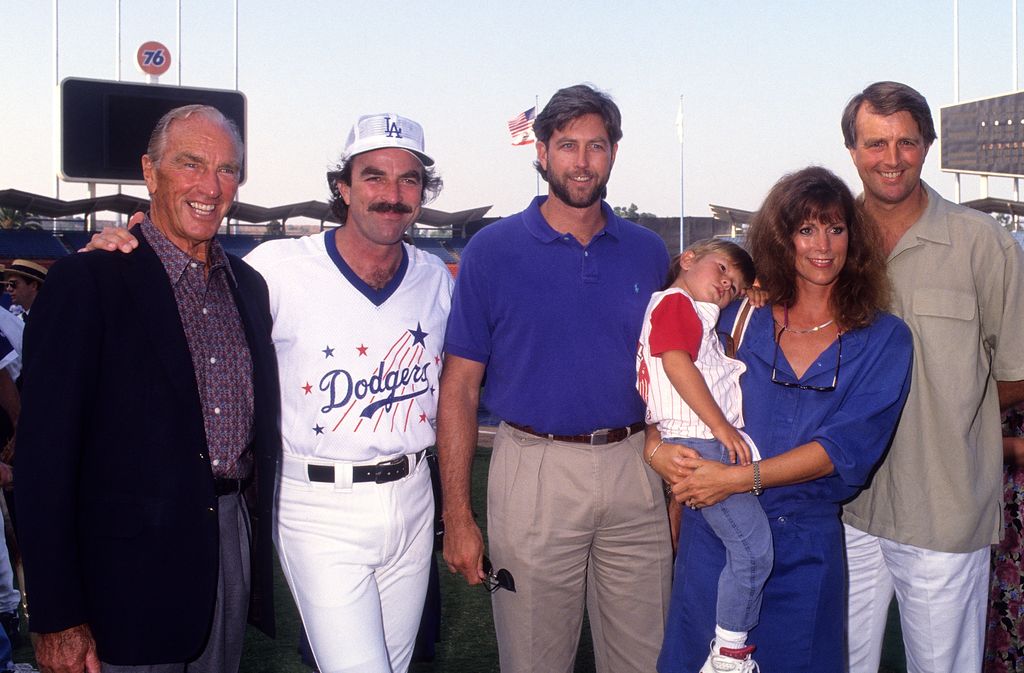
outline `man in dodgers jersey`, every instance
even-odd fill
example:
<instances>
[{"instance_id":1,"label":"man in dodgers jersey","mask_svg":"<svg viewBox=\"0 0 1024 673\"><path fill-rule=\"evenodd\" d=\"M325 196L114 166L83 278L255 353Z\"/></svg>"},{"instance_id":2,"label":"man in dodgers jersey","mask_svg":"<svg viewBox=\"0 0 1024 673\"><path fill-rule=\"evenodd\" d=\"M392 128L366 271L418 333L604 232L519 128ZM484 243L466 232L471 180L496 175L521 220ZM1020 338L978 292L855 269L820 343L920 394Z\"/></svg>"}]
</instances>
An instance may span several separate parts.
<instances>
[{"instance_id":1,"label":"man in dodgers jersey","mask_svg":"<svg viewBox=\"0 0 1024 673\"><path fill-rule=\"evenodd\" d=\"M259 246L245 258L268 282L281 383L283 452L276 535L282 567L301 613L317 663L323 673L405 671L409 666L426 590L433 539L432 491L424 450L435 442L434 426L443 339L452 288L451 274L438 258L401 242L403 235L419 214L421 203L438 192L442 182L432 173L433 160L425 152L421 126L394 113L361 116L351 131L338 170L328 173L333 209L344 226L309 238L273 240Z\"/></svg>"}]
</instances>

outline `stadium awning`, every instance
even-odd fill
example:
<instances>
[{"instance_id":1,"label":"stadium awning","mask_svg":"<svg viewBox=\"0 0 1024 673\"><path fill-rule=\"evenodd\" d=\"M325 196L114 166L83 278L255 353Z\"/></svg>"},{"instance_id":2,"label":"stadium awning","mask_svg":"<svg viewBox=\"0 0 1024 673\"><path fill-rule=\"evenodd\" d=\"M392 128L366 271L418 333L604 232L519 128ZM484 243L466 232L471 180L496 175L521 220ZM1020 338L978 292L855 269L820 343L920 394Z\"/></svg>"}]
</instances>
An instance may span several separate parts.
<instances>
[{"instance_id":1,"label":"stadium awning","mask_svg":"<svg viewBox=\"0 0 1024 673\"><path fill-rule=\"evenodd\" d=\"M996 198L994 196L961 203L965 206L986 213L997 213L1008 214L1018 216L1024 216L1024 202Z\"/></svg>"},{"instance_id":2,"label":"stadium awning","mask_svg":"<svg viewBox=\"0 0 1024 673\"><path fill-rule=\"evenodd\" d=\"M712 204L708 204L711 210L714 218L735 225L749 224L755 212Z\"/></svg>"},{"instance_id":3,"label":"stadium awning","mask_svg":"<svg viewBox=\"0 0 1024 673\"><path fill-rule=\"evenodd\" d=\"M14 189L0 190L0 207L13 208L24 212L49 218L57 218L91 214L98 212L113 212L127 215L149 209L149 200L122 194L67 201ZM326 202L308 201L299 203L270 207L238 202L228 212L229 218L248 223L267 223L277 220L283 222L294 217L305 217L322 222L339 223ZM424 225L438 227L450 225L460 227L483 218L492 206L484 206L452 213L423 207L417 222Z\"/></svg>"}]
</instances>

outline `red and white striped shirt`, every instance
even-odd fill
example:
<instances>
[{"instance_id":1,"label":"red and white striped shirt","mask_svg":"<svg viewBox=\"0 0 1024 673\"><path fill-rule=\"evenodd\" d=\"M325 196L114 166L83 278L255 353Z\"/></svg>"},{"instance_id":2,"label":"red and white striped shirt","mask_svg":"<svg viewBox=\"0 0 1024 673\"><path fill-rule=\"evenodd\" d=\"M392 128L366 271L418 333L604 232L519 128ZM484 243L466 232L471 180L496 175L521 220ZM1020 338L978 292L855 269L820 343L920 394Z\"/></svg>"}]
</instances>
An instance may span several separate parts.
<instances>
[{"instance_id":1,"label":"red and white striped shirt","mask_svg":"<svg viewBox=\"0 0 1024 673\"><path fill-rule=\"evenodd\" d=\"M738 377L747 370L744 363L726 356L715 330L719 314L719 307L713 303L695 301L681 289L673 287L653 294L646 311L637 353L637 388L647 405L646 422L657 423L662 436L714 439L712 432L689 407L673 386L664 369L660 355L671 350L681 350L688 353L701 373L712 395L728 422L737 428L743 428L742 398Z\"/></svg>"}]
</instances>

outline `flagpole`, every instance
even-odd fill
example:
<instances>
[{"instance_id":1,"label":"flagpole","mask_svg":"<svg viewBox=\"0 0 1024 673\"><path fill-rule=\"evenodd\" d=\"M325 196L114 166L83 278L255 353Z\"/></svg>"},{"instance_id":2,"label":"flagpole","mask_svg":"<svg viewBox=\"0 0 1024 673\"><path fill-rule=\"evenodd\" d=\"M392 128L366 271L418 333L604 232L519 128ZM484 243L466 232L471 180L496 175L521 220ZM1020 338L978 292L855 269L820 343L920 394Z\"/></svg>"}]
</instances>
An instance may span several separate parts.
<instances>
[{"instance_id":1,"label":"flagpole","mask_svg":"<svg viewBox=\"0 0 1024 673\"><path fill-rule=\"evenodd\" d=\"M680 223L679 228L680 254L685 248L685 225L684 172L684 154L683 131L683 95L680 93L678 111L676 123L680 147Z\"/></svg>"},{"instance_id":2,"label":"flagpole","mask_svg":"<svg viewBox=\"0 0 1024 673\"><path fill-rule=\"evenodd\" d=\"M540 183L541 181L539 173L535 171L536 175L536 195L540 196L541 192L541 188ZM535 115L539 113L539 95L535 94L535 104L534 108L535 112Z\"/></svg>"}]
</instances>

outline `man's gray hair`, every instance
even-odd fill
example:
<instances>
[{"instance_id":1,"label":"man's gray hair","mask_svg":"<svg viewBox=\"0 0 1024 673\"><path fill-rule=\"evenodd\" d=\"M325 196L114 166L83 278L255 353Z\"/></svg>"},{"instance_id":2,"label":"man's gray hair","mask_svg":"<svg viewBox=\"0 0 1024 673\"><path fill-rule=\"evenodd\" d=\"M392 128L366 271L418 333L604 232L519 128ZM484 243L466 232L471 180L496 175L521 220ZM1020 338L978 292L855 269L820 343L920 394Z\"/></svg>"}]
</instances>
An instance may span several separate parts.
<instances>
[{"instance_id":1,"label":"man's gray hair","mask_svg":"<svg viewBox=\"0 0 1024 673\"><path fill-rule=\"evenodd\" d=\"M172 109L160 118L151 135L147 149L147 154L155 166L160 166L166 144L170 126L172 122L187 119L195 115L203 117L221 125L227 130L235 146L237 159L241 163L244 153L244 145L237 125L216 108L208 105L193 104Z\"/></svg>"}]
</instances>

